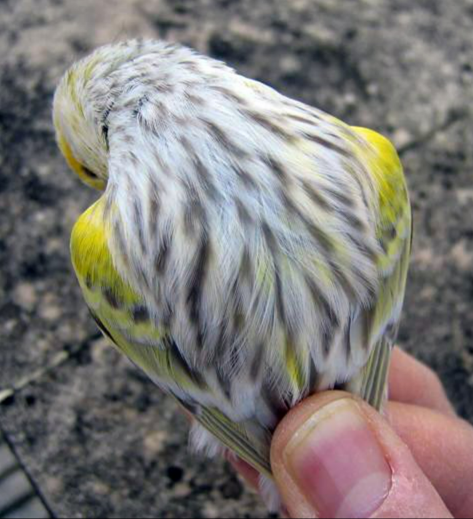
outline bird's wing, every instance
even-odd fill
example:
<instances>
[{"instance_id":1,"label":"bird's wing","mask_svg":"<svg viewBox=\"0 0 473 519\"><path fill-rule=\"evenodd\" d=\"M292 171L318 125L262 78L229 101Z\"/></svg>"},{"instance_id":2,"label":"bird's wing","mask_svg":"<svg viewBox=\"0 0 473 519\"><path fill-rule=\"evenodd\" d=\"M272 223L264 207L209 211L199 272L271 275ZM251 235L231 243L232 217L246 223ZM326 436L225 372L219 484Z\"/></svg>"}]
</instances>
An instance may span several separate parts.
<instances>
[{"instance_id":1,"label":"bird's wing","mask_svg":"<svg viewBox=\"0 0 473 519\"><path fill-rule=\"evenodd\" d=\"M108 243L108 229L103 217L104 201L101 199L87 210L78 220L73 230L71 242L71 254L73 263L84 297L92 315L100 328L124 354L145 371L152 379L161 383L176 383L184 388L204 385L199 374L191 369L179 353L166 327L157 325L148 307L139 293L127 282L122 278L115 267Z\"/></svg>"},{"instance_id":2,"label":"bird's wing","mask_svg":"<svg viewBox=\"0 0 473 519\"><path fill-rule=\"evenodd\" d=\"M392 347L396 338L405 289L412 241L412 222L411 209L402 166L394 148L388 140L376 132L362 128L352 128L369 146L362 146L359 157L374 178L379 188L379 217L377 225L377 237L382 250L377 262L380 282L376 298L369 307L362 310L352 324L351 338L353 347L357 348L356 343L372 345L372 351L368 362L360 374L346 384L345 388L358 394L377 409L381 407L386 391L386 382Z\"/></svg>"},{"instance_id":3,"label":"bird's wing","mask_svg":"<svg viewBox=\"0 0 473 519\"><path fill-rule=\"evenodd\" d=\"M145 371L150 378L176 397L182 406L219 440L262 473L270 474L268 442L249 435L244 425L233 422L217 409L200 405L189 396L212 392L201 373L192 369L180 353L171 335L165 327L157 325L143 298L133 286L122 278L115 267L108 243L109 229L103 216L105 201L101 199L81 215L74 227L71 240L71 254L74 268L86 302L97 325L113 344L135 364Z\"/></svg>"}]
</instances>

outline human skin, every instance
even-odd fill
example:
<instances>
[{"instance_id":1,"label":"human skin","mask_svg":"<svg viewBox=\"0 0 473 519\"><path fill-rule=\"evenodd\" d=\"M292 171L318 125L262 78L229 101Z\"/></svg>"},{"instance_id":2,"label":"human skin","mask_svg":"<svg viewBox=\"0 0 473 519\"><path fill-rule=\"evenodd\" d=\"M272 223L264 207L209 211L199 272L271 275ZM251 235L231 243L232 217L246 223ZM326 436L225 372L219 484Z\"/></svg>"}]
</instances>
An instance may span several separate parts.
<instances>
[{"instance_id":1,"label":"human skin","mask_svg":"<svg viewBox=\"0 0 473 519\"><path fill-rule=\"evenodd\" d=\"M409 355L396 348L393 355L389 381L390 401L382 415L360 400L347 393L336 391L323 392L308 398L289 412L275 431L271 449L272 469L288 515L294 517L473 517L473 426L457 417L437 376L428 368ZM256 487L258 474L242 461L232 459L232 464L249 483Z\"/></svg>"}]
</instances>

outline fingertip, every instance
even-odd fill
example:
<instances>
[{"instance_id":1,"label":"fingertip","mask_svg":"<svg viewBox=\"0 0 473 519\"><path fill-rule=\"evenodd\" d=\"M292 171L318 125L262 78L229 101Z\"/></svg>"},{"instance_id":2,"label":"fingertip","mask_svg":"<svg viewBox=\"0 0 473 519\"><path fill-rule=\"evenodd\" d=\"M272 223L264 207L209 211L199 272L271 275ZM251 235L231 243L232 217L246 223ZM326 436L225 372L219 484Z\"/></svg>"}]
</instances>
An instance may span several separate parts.
<instances>
[{"instance_id":1,"label":"fingertip","mask_svg":"<svg viewBox=\"0 0 473 519\"><path fill-rule=\"evenodd\" d=\"M319 409L328 404L349 395L346 393L338 391L329 391L315 394L309 397L290 410L280 423L277 428L274 434L270 452L271 458L271 463L273 474L287 512L290 517L299 517L303 518L312 517L317 517L318 514L313 505L308 501L300 487L294 480L287 468L286 462L284 454L289 443L308 419Z\"/></svg>"}]
</instances>

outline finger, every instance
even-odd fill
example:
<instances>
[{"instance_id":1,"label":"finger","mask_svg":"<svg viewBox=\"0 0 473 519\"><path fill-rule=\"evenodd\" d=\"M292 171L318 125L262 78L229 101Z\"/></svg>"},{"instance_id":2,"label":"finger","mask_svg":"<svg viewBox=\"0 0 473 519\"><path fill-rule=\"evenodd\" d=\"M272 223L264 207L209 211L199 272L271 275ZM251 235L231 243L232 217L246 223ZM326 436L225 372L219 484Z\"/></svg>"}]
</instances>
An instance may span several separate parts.
<instances>
[{"instance_id":1,"label":"finger","mask_svg":"<svg viewBox=\"0 0 473 519\"><path fill-rule=\"evenodd\" d=\"M389 377L389 396L390 400L406 403L429 408L443 413L450 416L457 416L446 395L445 391L437 375L429 368L400 349L396 347L393 352Z\"/></svg>"},{"instance_id":2,"label":"finger","mask_svg":"<svg viewBox=\"0 0 473 519\"><path fill-rule=\"evenodd\" d=\"M284 502L292 517L452 517L434 488L417 464L409 449L383 417L367 404L344 392L332 391L317 394L307 399L288 413L276 430L271 449L271 462L275 480Z\"/></svg>"},{"instance_id":3,"label":"finger","mask_svg":"<svg viewBox=\"0 0 473 519\"><path fill-rule=\"evenodd\" d=\"M431 410L404 404L390 403L388 407L388 415L390 421L397 433L409 447L420 467L435 487L449 509L455 517L473 517L473 496L472 492L473 478L473 427L467 423L457 418L452 418Z\"/></svg>"},{"instance_id":4,"label":"finger","mask_svg":"<svg viewBox=\"0 0 473 519\"><path fill-rule=\"evenodd\" d=\"M226 458L227 460L243 479L254 489L259 492L259 472L247 463L231 453L227 451Z\"/></svg>"},{"instance_id":5,"label":"finger","mask_svg":"<svg viewBox=\"0 0 473 519\"><path fill-rule=\"evenodd\" d=\"M260 476L259 472L247 463L231 453L227 453L226 458L228 461L249 486L254 489L257 493L261 495L261 491ZM284 518L289 517L287 512L284 507L279 511L279 516Z\"/></svg>"}]
</instances>

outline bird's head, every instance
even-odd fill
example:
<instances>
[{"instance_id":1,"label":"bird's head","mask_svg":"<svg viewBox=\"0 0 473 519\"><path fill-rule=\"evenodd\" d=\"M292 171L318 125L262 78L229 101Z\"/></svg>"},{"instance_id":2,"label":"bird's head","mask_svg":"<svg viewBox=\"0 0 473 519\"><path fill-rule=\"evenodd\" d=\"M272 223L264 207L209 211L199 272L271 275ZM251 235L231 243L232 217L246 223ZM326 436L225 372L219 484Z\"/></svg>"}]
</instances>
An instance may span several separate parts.
<instances>
[{"instance_id":1,"label":"bird's head","mask_svg":"<svg viewBox=\"0 0 473 519\"><path fill-rule=\"evenodd\" d=\"M108 155L109 151L107 118L113 104L114 88L111 78L114 72L123 64L140 54L142 43L137 39L122 44L108 45L98 49L90 55L74 64L64 75L55 92L53 107L53 117L58 145L72 170L88 185L99 190L104 190L108 179Z\"/></svg>"}]
</instances>

